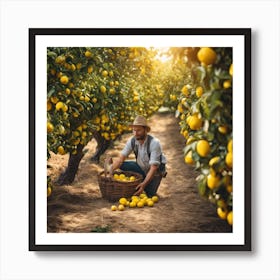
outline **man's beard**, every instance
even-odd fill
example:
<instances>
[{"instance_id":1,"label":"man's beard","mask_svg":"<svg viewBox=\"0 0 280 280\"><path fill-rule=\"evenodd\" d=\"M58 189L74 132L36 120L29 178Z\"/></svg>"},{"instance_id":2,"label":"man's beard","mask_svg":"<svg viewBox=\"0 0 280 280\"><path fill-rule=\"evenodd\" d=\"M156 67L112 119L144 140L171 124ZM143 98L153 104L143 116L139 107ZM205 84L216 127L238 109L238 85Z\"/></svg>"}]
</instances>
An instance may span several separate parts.
<instances>
[{"instance_id":1,"label":"man's beard","mask_svg":"<svg viewBox=\"0 0 280 280\"><path fill-rule=\"evenodd\" d=\"M146 136L144 135L142 136L135 137L137 138L135 139L139 141L140 140L144 140Z\"/></svg>"}]
</instances>

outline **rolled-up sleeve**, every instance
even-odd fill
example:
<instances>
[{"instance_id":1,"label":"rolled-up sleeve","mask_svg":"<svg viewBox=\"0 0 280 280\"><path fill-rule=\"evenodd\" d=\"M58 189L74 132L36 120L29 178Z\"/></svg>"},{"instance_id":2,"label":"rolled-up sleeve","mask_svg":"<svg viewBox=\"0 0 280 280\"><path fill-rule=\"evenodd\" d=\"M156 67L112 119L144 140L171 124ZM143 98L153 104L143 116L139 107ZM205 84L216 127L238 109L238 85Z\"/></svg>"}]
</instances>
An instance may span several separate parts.
<instances>
[{"instance_id":1,"label":"rolled-up sleeve","mask_svg":"<svg viewBox=\"0 0 280 280\"><path fill-rule=\"evenodd\" d=\"M150 149L151 153L150 158L149 165L160 165L160 156L162 152L161 146L159 140L155 139L152 140L150 144Z\"/></svg>"},{"instance_id":2,"label":"rolled-up sleeve","mask_svg":"<svg viewBox=\"0 0 280 280\"><path fill-rule=\"evenodd\" d=\"M131 137L127 142L125 146L121 152L122 155L126 157L128 157L131 152L132 152L131 139Z\"/></svg>"}]
</instances>

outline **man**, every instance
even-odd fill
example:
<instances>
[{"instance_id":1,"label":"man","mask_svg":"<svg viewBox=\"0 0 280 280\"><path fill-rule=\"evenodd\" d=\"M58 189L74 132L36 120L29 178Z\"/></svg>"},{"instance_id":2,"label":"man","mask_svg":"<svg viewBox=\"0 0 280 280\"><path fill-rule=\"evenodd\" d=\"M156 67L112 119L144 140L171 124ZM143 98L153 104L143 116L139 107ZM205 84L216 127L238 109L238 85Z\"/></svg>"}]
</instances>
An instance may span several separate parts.
<instances>
[{"instance_id":1,"label":"man","mask_svg":"<svg viewBox=\"0 0 280 280\"><path fill-rule=\"evenodd\" d=\"M162 152L160 143L158 139L149 135L151 129L149 125L148 127L147 120L142 116L137 116L134 121L130 126L133 130L134 137L131 137L127 142L118 159L113 162L112 169L115 170L119 168L124 171L131 171L139 173L143 176L144 180L136 187L135 195L140 195L144 190L149 197L155 195L160 184L162 177L166 175L165 168L162 171L162 166L165 167L166 159ZM125 161L131 152L134 152L136 156L136 161Z\"/></svg>"}]
</instances>

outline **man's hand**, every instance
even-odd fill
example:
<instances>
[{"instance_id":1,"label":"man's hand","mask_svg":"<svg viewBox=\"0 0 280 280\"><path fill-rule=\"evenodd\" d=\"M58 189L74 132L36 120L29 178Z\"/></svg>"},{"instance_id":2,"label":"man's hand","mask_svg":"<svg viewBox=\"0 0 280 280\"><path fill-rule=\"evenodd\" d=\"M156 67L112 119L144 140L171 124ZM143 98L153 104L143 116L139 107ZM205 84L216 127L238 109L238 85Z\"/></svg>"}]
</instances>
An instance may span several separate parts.
<instances>
[{"instance_id":1,"label":"man's hand","mask_svg":"<svg viewBox=\"0 0 280 280\"><path fill-rule=\"evenodd\" d=\"M134 195L138 195L142 193L143 192L145 188L153 178L158 168L158 166L156 165L151 165L151 166L143 182L140 183L136 188L136 193L135 191Z\"/></svg>"},{"instance_id":2,"label":"man's hand","mask_svg":"<svg viewBox=\"0 0 280 280\"><path fill-rule=\"evenodd\" d=\"M143 182L141 183L138 185L137 184L136 191L134 194L134 195L138 195L137 196L141 194L144 190L145 189L145 184Z\"/></svg>"}]
</instances>

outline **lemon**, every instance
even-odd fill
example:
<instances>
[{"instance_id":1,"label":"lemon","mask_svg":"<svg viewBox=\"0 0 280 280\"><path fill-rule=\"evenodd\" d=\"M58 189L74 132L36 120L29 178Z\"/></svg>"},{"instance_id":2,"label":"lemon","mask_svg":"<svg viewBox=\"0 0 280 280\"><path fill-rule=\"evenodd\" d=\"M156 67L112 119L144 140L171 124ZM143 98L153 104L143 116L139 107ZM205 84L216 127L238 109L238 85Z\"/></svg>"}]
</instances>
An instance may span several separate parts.
<instances>
[{"instance_id":1,"label":"lemon","mask_svg":"<svg viewBox=\"0 0 280 280\"><path fill-rule=\"evenodd\" d=\"M77 63L76 67L79 71L82 67L82 63Z\"/></svg>"},{"instance_id":2,"label":"lemon","mask_svg":"<svg viewBox=\"0 0 280 280\"><path fill-rule=\"evenodd\" d=\"M130 176L129 181L135 181L136 180L135 176Z\"/></svg>"},{"instance_id":3,"label":"lemon","mask_svg":"<svg viewBox=\"0 0 280 280\"><path fill-rule=\"evenodd\" d=\"M123 211L125 209L124 205L120 204L118 207L119 212L120 211Z\"/></svg>"},{"instance_id":4,"label":"lemon","mask_svg":"<svg viewBox=\"0 0 280 280\"><path fill-rule=\"evenodd\" d=\"M92 73L94 68L92 67L94 66L88 66L87 71L89 74Z\"/></svg>"},{"instance_id":5,"label":"lemon","mask_svg":"<svg viewBox=\"0 0 280 280\"><path fill-rule=\"evenodd\" d=\"M120 204L125 206L126 204L127 206L127 199L123 197L119 199L119 202Z\"/></svg>"},{"instance_id":6,"label":"lemon","mask_svg":"<svg viewBox=\"0 0 280 280\"><path fill-rule=\"evenodd\" d=\"M192 151L190 150L187 154L184 159L185 159L185 163L189 164L193 164L194 162L192 156Z\"/></svg>"},{"instance_id":7,"label":"lemon","mask_svg":"<svg viewBox=\"0 0 280 280\"><path fill-rule=\"evenodd\" d=\"M69 78L65 75L64 75L60 77L60 82L65 85L69 82Z\"/></svg>"},{"instance_id":8,"label":"lemon","mask_svg":"<svg viewBox=\"0 0 280 280\"><path fill-rule=\"evenodd\" d=\"M196 146L196 150L198 154L202 157L206 157L209 154L210 150L210 146L207 140L199 140Z\"/></svg>"},{"instance_id":9,"label":"lemon","mask_svg":"<svg viewBox=\"0 0 280 280\"><path fill-rule=\"evenodd\" d=\"M176 95L172 94L170 94L169 97L171 101L176 101L177 99Z\"/></svg>"},{"instance_id":10,"label":"lemon","mask_svg":"<svg viewBox=\"0 0 280 280\"><path fill-rule=\"evenodd\" d=\"M50 133L53 131L54 127L52 124L53 123L47 122L47 132Z\"/></svg>"},{"instance_id":11,"label":"lemon","mask_svg":"<svg viewBox=\"0 0 280 280\"><path fill-rule=\"evenodd\" d=\"M117 206L116 205L112 205L111 208L112 211L116 211L117 210Z\"/></svg>"},{"instance_id":12,"label":"lemon","mask_svg":"<svg viewBox=\"0 0 280 280\"><path fill-rule=\"evenodd\" d=\"M227 80L223 82L223 86L226 90L227 89L231 87L231 81L229 80Z\"/></svg>"},{"instance_id":13,"label":"lemon","mask_svg":"<svg viewBox=\"0 0 280 280\"><path fill-rule=\"evenodd\" d=\"M103 84L100 88L100 90L102 93L106 93L106 89L107 90L105 86Z\"/></svg>"},{"instance_id":14,"label":"lemon","mask_svg":"<svg viewBox=\"0 0 280 280\"><path fill-rule=\"evenodd\" d=\"M185 112L184 111L183 107L181 103L179 103L177 107L177 110L181 113Z\"/></svg>"},{"instance_id":15,"label":"lemon","mask_svg":"<svg viewBox=\"0 0 280 280\"><path fill-rule=\"evenodd\" d=\"M218 156L214 157L209 161L209 166L211 167L215 164L219 162L220 157Z\"/></svg>"},{"instance_id":16,"label":"lemon","mask_svg":"<svg viewBox=\"0 0 280 280\"><path fill-rule=\"evenodd\" d=\"M80 143L80 139L78 138L71 142L73 145L78 145Z\"/></svg>"},{"instance_id":17,"label":"lemon","mask_svg":"<svg viewBox=\"0 0 280 280\"><path fill-rule=\"evenodd\" d=\"M188 139L189 134L187 130L186 129L183 133L184 138L187 139Z\"/></svg>"},{"instance_id":18,"label":"lemon","mask_svg":"<svg viewBox=\"0 0 280 280\"><path fill-rule=\"evenodd\" d=\"M57 152L62 155L66 154L65 153L65 151L63 147L63 146L59 146L57 149Z\"/></svg>"},{"instance_id":19,"label":"lemon","mask_svg":"<svg viewBox=\"0 0 280 280\"><path fill-rule=\"evenodd\" d=\"M120 174L119 177L120 181L121 180L125 179L125 175L124 174Z\"/></svg>"},{"instance_id":20,"label":"lemon","mask_svg":"<svg viewBox=\"0 0 280 280\"><path fill-rule=\"evenodd\" d=\"M232 185L228 185L227 184L226 189L228 193L232 193L233 189Z\"/></svg>"},{"instance_id":21,"label":"lemon","mask_svg":"<svg viewBox=\"0 0 280 280\"><path fill-rule=\"evenodd\" d=\"M186 96L188 96L189 92L187 87L185 84L181 90L182 93Z\"/></svg>"},{"instance_id":22,"label":"lemon","mask_svg":"<svg viewBox=\"0 0 280 280\"><path fill-rule=\"evenodd\" d=\"M147 195L145 193L141 193L139 196L140 200L141 199L147 198Z\"/></svg>"},{"instance_id":23,"label":"lemon","mask_svg":"<svg viewBox=\"0 0 280 280\"><path fill-rule=\"evenodd\" d=\"M67 112L68 110L68 106L65 104L64 103L62 108L61 108L63 112Z\"/></svg>"},{"instance_id":24,"label":"lemon","mask_svg":"<svg viewBox=\"0 0 280 280\"><path fill-rule=\"evenodd\" d=\"M187 122L191 129L194 130L199 130L202 126L202 120L197 113L193 115L189 118L188 116L187 121Z\"/></svg>"},{"instance_id":25,"label":"lemon","mask_svg":"<svg viewBox=\"0 0 280 280\"><path fill-rule=\"evenodd\" d=\"M222 134L226 134L228 130L227 126L223 125L222 125L218 127L218 131Z\"/></svg>"},{"instance_id":26,"label":"lemon","mask_svg":"<svg viewBox=\"0 0 280 280\"><path fill-rule=\"evenodd\" d=\"M119 175L115 173L114 176L113 174L114 179L118 180L119 179Z\"/></svg>"},{"instance_id":27,"label":"lemon","mask_svg":"<svg viewBox=\"0 0 280 280\"><path fill-rule=\"evenodd\" d=\"M234 140L230 139L227 145L227 149L229 153L230 151L232 154L233 150L233 141Z\"/></svg>"},{"instance_id":28,"label":"lemon","mask_svg":"<svg viewBox=\"0 0 280 280\"><path fill-rule=\"evenodd\" d=\"M198 51L197 56L198 60L206 65L208 65L213 64L216 60L217 56L215 51L211 48L207 47L203 47Z\"/></svg>"},{"instance_id":29,"label":"lemon","mask_svg":"<svg viewBox=\"0 0 280 280\"><path fill-rule=\"evenodd\" d=\"M225 211L220 207L217 208L217 213L220 218L224 220L227 218L227 211Z\"/></svg>"},{"instance_id":30,"label":"lemon","mask_svg":"<svg viewBox=\"0 0 280 280\"><path fill-rule=\"evenodd\" d=\"M142 201L138 201L137 204L138 209L139 208L143 208L144 207L144 203Z\"/></svg>"},{"instance_id":31,"label":"lemon","mask_svg":"<svg viewBox=\"0 0 280 280\"><path fill-rule=\"evenodd\" d=\"M154 206L154 202L152 200L148 200L147 202L147 206L152 207Z\"/></svg>"},{"instance_id":32,"label":"lemon","mask_svg":"<svg viewBox=\"0 0 280 280\"><path fill-rule=\"evenodd\" d=\"M64 103L60 101L56 103L56 110L58 111L64 107Z\"/></svg>"},{"instance_id":33,"label":"lemon","mask_svg":"<svg viewBox=\"0 0 280 280\"><path fill-rule=\"evenodd\" d=\"M56 56L55 63L60 64L61 64L65 61L65 57L63 56L58 56L57 58Z\"/></svg>"},{"instance_id":34,"label":"lemon","mask_svg":"<svg viewBox=\"0 0 280 280\"><path fill-rule=\"evenodd\" d=\"M228 152L225 159L226 165L230 168L232 168L233 164L233 156L232 152Z\"/></svg>"},{"instance_id":35,"label":"lemon","mask_svg":"<svg viewBox=\"0 0 280 280\"><path fill-rule=\"evenodd\" d=\"M92 56L92 54L88 49L85 53L85 56L88 58Z\"/></svg>"},{"instance_id":36,"label":"lemon","mask_svg":"<svg viewBox=\"0 0 280 280\"><path fill-rule=\"evenodd\" d=\"M103 72L102 70L102 75L103 77L107 77L108 75L108 71L104 70Z\"/></svg>"},{"instance_id":37,"label":"lemon","mask_svg":"<svg viewBox=\"0 0 280 280\"><path fill-rule=\"evenodd\" d=\"M109 91L110 94L115 94L116 92L117 91L113 88L109 89Z\"/></svg>"},{"instance_id":38,"label":"lemon","mask_svg":"<svg viewBox=\"0 0 280 280\"><path fill-rule=\"evenodd\" d=\"M220 182L220 178L216 176L213 174L209 174L207 177L207 186L211 189L213 189L218 186Z\"/></svg>"},{"instance_id":39,"label":"lemon","mask_svg":"<svg viewBox=\"0 0 280 280\"><path fill-rule=\"evenodd\" d=\"M203 88L200 86L196 88L196 95L199 99L202 95L203 93Z\"/></svg>"},{"instance_id":40,"label":"lemon","mask_svg":"<svg viewBox=\"0 0 280 280\"><path fill-rule=\"evenodd\" d=\"M51 187L47 187L47 197L49 197L51 195L52 191Z\"/></svg>"},{"instance_id":41,"label":"lemon","mask_svg":"<svg viewBox=\"0 0 280 280\"><path fill-rule=\"evenodd\" d=\"M190 122L192 118L192 115L189 115L188 117L187 115L186 122L189 126L190 124Z\"/></svg>"},{"instance_id":42,"label":"lemon","mask_svg":"<svg viewBox=\"0 0 280 280\"><path fill-rule=\"evenodd\" d=\"M139 198L139 197L134 195L134 196L131 197L132 200L137 200L138 202Z\"/></svg>"},{"instance_id":43,"label":"lemon","mask_svg":"<svg viewBox=\"0 0 280 280\"><path fill-rule=\"evenodd\" d=\"M139 101L139 97L138 96L134 96L133 99L134 102L138 102Z\"/></svg>"},{"instance_id":44,"label":"lemon","mask_svg":"<svg viewBox=\"0 0 280 280\"><path fill-rule=\"evenodd\" d=\"M155 203L159 201L159 200L158 196L152 196L152 198L151 198L154 203L155 201Z\"/></svg>"},{"instance_id":45,"label":"lemon","mask_svg":"<svg viewBox=\"0 0 280 280\"><path fill-rule=\"evenodd\" d=\"M231 225L233 224L233 212L231 211L227 214L227 218L226 216L228 224Z\"/></svg>"},{"instance_id":46,"label":"lemon","mask_svg":"<svg viewBox=\"0 0 280 280\"><path fill-rule=\"evenodd\" d=\"M50 111L52 109L52 105L50 101L47 101L47 111Z\"/></svg>"},{"instance_id":47,"label":"lemon","mask_svg":"<svg viewBox=\"0 0 280 280\"><path fill-rule=\"evenodd\" d=\"M137 204L136 201L135 202L134 200L130 202L129 205L130 208L135 208Z\"/></svg>"},{"instance_id":48,"label":"lemon","mask_svg":"<svg viewBox=\"0 0 280 280\"><path fill-rule=\"evenodd\" d=\"M233 64L231 64L229 68L229 73L232 77L233 75Z\"/></svg>"}]
</instances>

